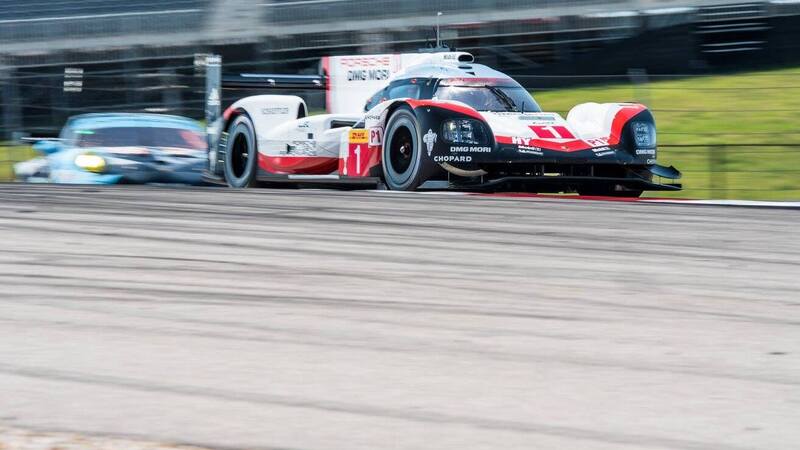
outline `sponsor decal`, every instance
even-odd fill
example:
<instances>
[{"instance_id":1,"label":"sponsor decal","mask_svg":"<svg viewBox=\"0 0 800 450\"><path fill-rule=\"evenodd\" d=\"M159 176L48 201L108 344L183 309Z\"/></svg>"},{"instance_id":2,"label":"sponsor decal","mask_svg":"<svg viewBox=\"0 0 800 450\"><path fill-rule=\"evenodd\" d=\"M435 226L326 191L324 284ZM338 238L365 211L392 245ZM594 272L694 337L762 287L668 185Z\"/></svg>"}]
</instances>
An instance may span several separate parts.
<instances>
[{"instance_id":1,"label":"sponsor decal","mask_svg":"<svg viewBox=\"0 0 800 450\"><path fill-rule=\"evenodd\" d=\"M81 68L65 68L64 71L63 92L70 92L79 93L83 91L83 78L84 70Z\"/></svg>"},{"instance_id":2,"label":"sponsor decal","mask_svg":"<svg viewBox=\"0 0 800 450\"><path fill-rule=\"evenodd\" d=\"M356 69L347 71L347 81L381 81L388 80L391 74L389 69Z\"/></svg>"},{"instance_id":3,"label":"sponsor decal","mask_svg":"<svg viewBox=\"0 0 800 450\"><path fill-rule=\"evenodd\" d=\"M592 139L586 139L585 142L591 146L596 147L608 146L609 142L607 138L596 138Z\"/></svg>"},{"instance_id":4,"label":"sponsor decal","mask_svg":"<svg viewBox=\"0 0 800 450\"><path fill-rule=\"evenodd\" d=\"M362 56L344 57L340 58L339 63L343 66L350 68L363 67L388 66L391 62L390 56L386 55L380 55L376 56Z\"/></svg>"},{"instance_id":5,"label":"sponsor decal","mask_svg":"<svg viewBox=\"0 0 800 450\"><path fill-rule=\"evenodd\" d=\"M463 155L450 155L446 156L435 156L434 161L438 163L453 162L463 162L467 163L472 162L472 157Z\"/></svg>"},{"instance_id":6,"label":"sponsor decal","mask_svg":"<svg viewBox=\"0 0 800 450\"><path fill-rule=\"evenodd\" d=\"M217 88L212 88L210 93L209 94L207 103L209 107L213 107L221 105L220 104L220 96Z\"/></svg>"},{"instance_id":7,"label":"sponsor decal","mask_svg":"<svg viewBox=\"0 0 800 450\"><path fill-rule=\"evenodd\" d=\"M282 115L289 114L289 108L287 107L266 107L261 109L262 114L265 115Z\"/></svg>"},{"instance_id":8,"label":"sponsor decal","mask_svg":"<svg viewBox=\"0 0 800 450\"><path fill-rule=\"evenodd\" d=\"M310 123L307 121L303 121L299 123L298 122L297 128L300 129L304 129L306 130L310 128Z\"/></svg>"},{"instance_id":9,"label":"sponsor decal","mask_svg":"<svg viewBox=\"0 0 800 450\"><path fill-rule=\"evenodd\" d=\"M433 129L429 129L427 133L423 137L423 142L426 144L428 156L431 156L434 146L438 139L438 135L431 130Z\"/></svg>"},{"instance_id":10,"label":"sponsor decal","mask_svg":"<svg viewBox=\"0 0 800 450\"><path fill-rule=\"evenodd\" d=\"M356 129L354 130L350 130L349 135L349 143L354 144L368 144L370 139L368 131L363 129Z\"/></svg>"},{"instance_id":11,"label":"sponsor decal","mask_svg":"<svg viewBox=\"0 0 800 450\"><path fill-rule=\"evenodd\" d=\"M491 153L493 148L489 147L482 147L460 146L454 146L450 148L450 152L453 153Z\"/></svg>"},{"instance_id":12,"label":"sponsor decal","mask_svg":"<svg viewBox=\"0 0 800 450\"><path fill-rule=\"evenodd\" d=\"M544 122L555 122L556 119L555 116L549 115L529 114L519 115L518 119L523 121Z\"/></svg>"},{"instance_id":13,"label":"sponsor decal","mask_svg":"<svg viewBox=\"0 0 800 450\"><path fill-rule=\"evenodd\" d=\"M613 151L606 151L604 152L596 153L596 156L601 157L607 156L611 156L615 154L617 152Z\"/></svg>"},{"instance_id":14,"label":"sponsor decal","mask_svg":"<svg viewBox=\"0 0 800 450\"><path fill-rule=\"evenodd\" d=\"M594 151L592 152L599 153L611 151L611 148L607 146L603 146L605 147L599 147L591 150Z\"/></svg>"},{"instance_id":15,"label":"sponsor decal","mask_svg":"<svg viewBox=\"0 0 800 450\"><path fill-rule=\"evenodd\" d=\"M566 127L562 126L542 126L534 125L529 127L537 136L543 139L575 139L575 137Z\"/></svg>"},{"instance_id":16,"label":"sponsor decal","mask_svg":"<svg viewBox=\"0 0 800 450\"><path fill-rule=\"evenodd\" d=\"M538 149L538 147L531 146L531 143L535 140L534 138L516 137L512 137L512 143L517 145L521 147L526 147L530 149Z\"/></svg>"},{"instance_id":17,"label":"sponsor decal","mask_svg":"<svg viewBox=\"0 0 800 450\"><path fill-rule=\"evenodd\" d=\"M369 146L378 146L382 145L383 128L378 127L369 129Z\"/></svg>"},{"instance_id":18,"label":"sponsor decal","mask_svg":"<svg viewBox=\"0 0 800 450\"><path fill-rule=\"evenodd\" d=\"M543 151L542 149L538 147L534 147L530 146L529 146L522 145L518 146L518 152L524 154L531 154L539 156L543 156Z\"/></svg>"},{"instance_id":19,"label":"sponsor decal","mask_svg":"<svg viewBox=\"0 0 800 450\"><path fill-rule=\"evenodd\" d=\"M636 155L645 155L654 156L656 153L656 149L637 149L636 151Z\"/></svg>"},{"instance_id":20,"label":"sponsor decal","mask_svg":"<svg viewBox=\"0 0 800 450\"><path fill-rule=\"evenodd\" d=\"M657 159L647 159L646 164L651 165L655 165L657 161L655 160Z\"/></svg>"},{"instance_id":21,"label":"sponsor decal","mask_svg":"<svg viewBox=\"0 0 800 450\"><path fill-rule=\"evenodd\" d=\"M315 141L305 141L300 140L296 141L291 141L287 143L286 155L290 154L294 156L316 156L317 152L316 145Z\"/></svg>"}]
</instances>

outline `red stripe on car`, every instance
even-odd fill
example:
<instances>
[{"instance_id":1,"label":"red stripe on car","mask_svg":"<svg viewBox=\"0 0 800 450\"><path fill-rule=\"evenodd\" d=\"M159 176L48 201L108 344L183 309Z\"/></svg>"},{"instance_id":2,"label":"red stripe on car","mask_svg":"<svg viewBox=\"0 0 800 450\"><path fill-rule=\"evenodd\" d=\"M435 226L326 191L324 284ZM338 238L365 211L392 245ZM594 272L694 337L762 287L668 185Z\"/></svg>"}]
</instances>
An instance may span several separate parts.
<instances>
[{"instance_id":1,"label":"red stripe on car","mask_svg":"<svg viewBox=\"0 0 800 450\"><path fill-rule=\"evenodd\" d=\"M609 136L609 145L615 145L619 144L625 124L631 119L640 113L646 110L646 107L640 104L633 104L625 106L616 114L611 127L611 133Z\"/></svg>"},{"instance_id":2,"label":"red stripe on car","mask_svg":"<svg viewBox=\"0 0 800 450\"><path fill-rule=\"evenodd\" d=\"M528 146L539 147L547 150L563 152L572 152L586 150L598 147L582 140L576 139L563 142L559 142L546 139L558 139L551 130L546 129L550 127L534 126L530 127L537 137L536 138L503 136L495 136L497 144L517 144L521 143ZM612 123L610 134L607 139L609 146L619 145L623 130L628 121L646 109L643 105L636 104L623 106L616 114ZM575 138L565 127L553 127L562 138Z\"/></svg>"},{"instance_id":3,"label":"red stripe on car","mask_svg":"<svg viewBox=\"0 0 800 450\"><path fill-rule=\"evenodd\" d=\"M261 169L274 174L294 174L325 175L334 172L338 169L339 158L335 157L292 156L270 156L259 153L258 162Z\"/></svg>"}]
</instances>

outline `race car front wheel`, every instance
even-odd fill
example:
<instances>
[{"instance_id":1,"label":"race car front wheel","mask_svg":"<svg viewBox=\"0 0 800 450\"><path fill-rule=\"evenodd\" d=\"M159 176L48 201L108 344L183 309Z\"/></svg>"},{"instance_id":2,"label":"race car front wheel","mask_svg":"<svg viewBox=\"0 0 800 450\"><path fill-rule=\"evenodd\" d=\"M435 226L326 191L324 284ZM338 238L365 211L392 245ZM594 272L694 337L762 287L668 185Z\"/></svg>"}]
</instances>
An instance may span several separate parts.
<instances>
[{"instance_id":1,"label":"race car front wheel","mask_svg":"<svg viewBox=\"0 0 800 450\"><path fill-rule=\"evenodd\" d=\"M231 125L229 129L225 157L224 172L226 180L229 186L237 188L251 187L256 185L258 152L253 123L247 115L240 115Z\"/></svg>"},{"instance_id":2,"label":"race car front wheel","mask_svg":"<svg viewBox=\"0 0 800 450\"><path fill-rule=\"evenodd\" d=\"M383 148L382 159L383 173L387 187L392 190L409 191L416 189L421 183L420 169L422 160L420 149L420 141L416 116L408 108L402 107L395 112L388 121Z\"/></svg>"}]
</instances>

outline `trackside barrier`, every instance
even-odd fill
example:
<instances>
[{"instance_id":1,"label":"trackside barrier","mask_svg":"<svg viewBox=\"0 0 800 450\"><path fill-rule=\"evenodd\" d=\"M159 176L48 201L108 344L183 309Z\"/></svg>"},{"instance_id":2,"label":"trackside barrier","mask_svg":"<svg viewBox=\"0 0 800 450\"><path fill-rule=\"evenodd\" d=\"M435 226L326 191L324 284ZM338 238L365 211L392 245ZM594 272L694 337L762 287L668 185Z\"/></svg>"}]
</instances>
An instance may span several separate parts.
<instances>
[{"instance_id":1,"label":"trackside barrier","mask_svg":"<svg viewBox=\"0 0 800 450\"><path fill-rule=\"evenodd\" d=\"M741 144L721 143L698 145L659 145L659 160L666 164L675 164L684 173L683 183L685 190L670 196L684 198L727 200L731 199L758 200L800 200L800 144L789 144L785 145L749 143ZM14 182L13 164L38 156L28 144L0 143L0 182ZM659 192L654 196L663 196Z\"/></svg>"},{"instance_id":2,"label":"trackside barrier","mask_svg":"<svg viewBox=\"0 0 800 450\"><path fill-rule=\"evenodd\" d=\"M718 144L668 144L659 146L659 160L668 164L675 161L684 174L683 182L685 191L679 196L702 199L740 199L793 200L800 199L800 144L736 143L722 143Z\"/></svg>"}]
</instances>

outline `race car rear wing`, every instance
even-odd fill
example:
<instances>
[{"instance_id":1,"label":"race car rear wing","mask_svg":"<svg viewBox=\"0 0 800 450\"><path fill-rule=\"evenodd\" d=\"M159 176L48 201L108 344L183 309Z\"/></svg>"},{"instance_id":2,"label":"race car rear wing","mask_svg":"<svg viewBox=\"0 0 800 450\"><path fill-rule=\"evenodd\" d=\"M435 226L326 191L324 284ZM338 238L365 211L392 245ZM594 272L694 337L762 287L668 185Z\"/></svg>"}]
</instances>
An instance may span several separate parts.
<instances>
[{"instance_id":1,"label":"race car rear wing","mask_svg":"<svg viewBox=\"0 0 800 450\"><path fill-rule=\"evenodd\" d=\"M207 55L205 59L207 81L206 116L208 124L213 123L221 114L220 95L222 89L244 89L263 90L268 89L325 90L326 106L327 113L344 114L355 114L363 112L363 107L372 96L381 89L385 88L392 79L414 66L429 64L436 66L446 65L461 68L466 64L470 64L475 60L470 53L453 51L444 46L430 51L413 53L391 54L326 56L320 60L320 75L240 74L221 76L221 58L216 55Z\"/></svg>"},{"instance_id":2,"label":"race car rear wing","mask_svg":"<svg viewBox=\"0 0 800 450\"><path fill-rule=\"evenodd\" d=\"M287 75L265 74L240 74L238 75L227 75L222 77L221 87L224 89L303 89L324 90L326 85L326 77L315 75Z\"/></svg>"},{"instance_id":3,"label":"race car rear wing","mask_svg":"<svg viewBox=\"0 0 800 450\"><path fill-rule=\"evenodd\" d=\"M327 85L327 77L318 75L293 75L271 74L243 74L221 75L221 57L217 55L207 55L205 59L206 83L205 115L207 124L212 124L221 116L222 89L253 90L284 89L317 90L325 90Z\"/></svg>"}]
</instances>

